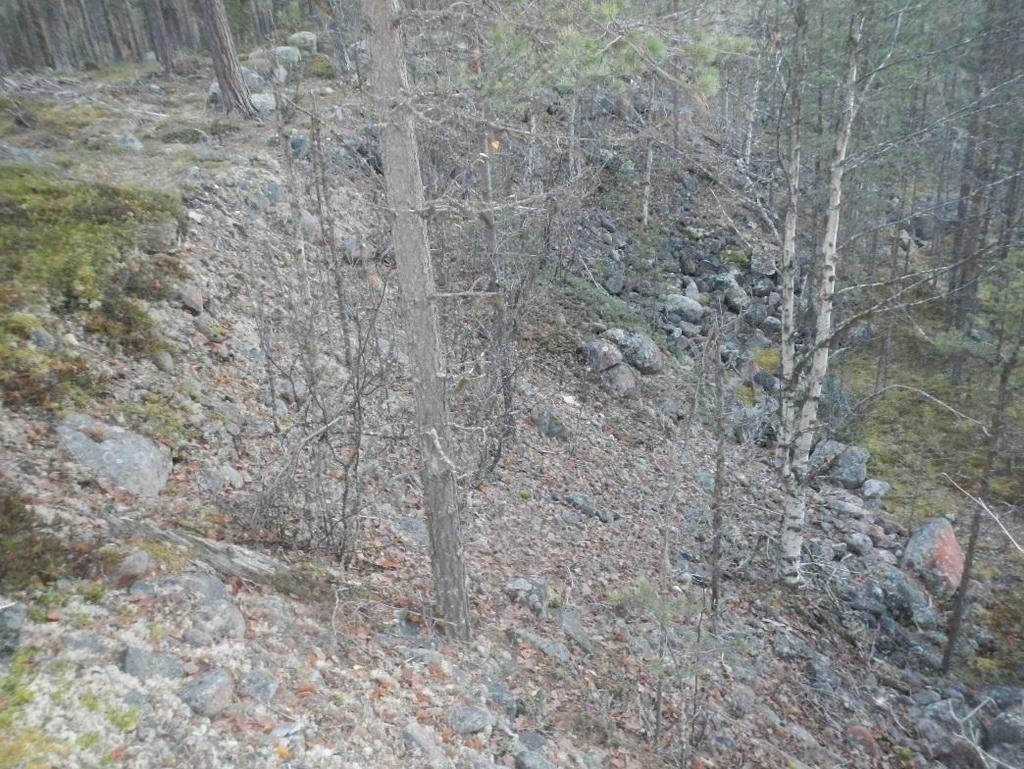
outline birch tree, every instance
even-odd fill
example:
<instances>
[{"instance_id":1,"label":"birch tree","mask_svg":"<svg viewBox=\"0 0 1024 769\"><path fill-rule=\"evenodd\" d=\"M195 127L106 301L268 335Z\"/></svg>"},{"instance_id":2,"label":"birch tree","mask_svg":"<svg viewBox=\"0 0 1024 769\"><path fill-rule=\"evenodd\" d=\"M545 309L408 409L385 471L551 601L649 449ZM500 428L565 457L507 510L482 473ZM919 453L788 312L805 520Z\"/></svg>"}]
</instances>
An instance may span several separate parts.
<instances>
[{"instance_id":1,"label":"birch tree","mask_svg":"<svg viewBox=\"0 0 1024 769\"><path fill-rule=\"evenodd\" d=\"M399 0L363 0L363 11L369 25L370 84L379 102L384 178L408 343L420 457L420 473L430 541L432 571L438 615L457 638L466 639L470 633L470 625L456 471L447 398L447 384L435 305L436 291L424 211L426 207L409 76L402 41Z\"/></svg>"},{"instance_id":2,"label":"birch tree","mask_svg":"<svg viewBox=\"0 0 1024 769\"><path fill-rule=\"evenodd\" d=\"M782 411L783 433L781 472L785 490L783 527L780 539L779 572L785 584L796 585L800 580L800 561L806 512L806 492L810 477L810 454L818 424L818 411L823 387L828 370L836 276L838 237L846 157L857 107L859 64L867 9L865 0L856 0L850 23L839 112L830 160L824 230L814 261L810 283L813 287L812 306L815 322L810 350L798 364L796 359L795 298L796 246L799 194L799 97L791 133L795 136L788 163L789 195L784 234L783 259L783 340L784 390ZM802 46L804 64L795 68L802 81L805 70L806 50L806 8L801 0L797 6L797 25L803 32L797 32L798 60ZM793 87L802 90L802 83L794 83Z\"/></svg>"}]
</instances>

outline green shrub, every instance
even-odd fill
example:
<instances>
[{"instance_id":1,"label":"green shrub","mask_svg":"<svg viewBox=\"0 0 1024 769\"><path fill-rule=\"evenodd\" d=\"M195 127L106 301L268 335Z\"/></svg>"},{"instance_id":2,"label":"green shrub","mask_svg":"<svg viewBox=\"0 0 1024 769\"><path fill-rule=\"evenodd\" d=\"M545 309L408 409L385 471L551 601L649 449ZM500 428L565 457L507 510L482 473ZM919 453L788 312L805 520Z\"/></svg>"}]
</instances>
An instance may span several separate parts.
<instances>
[{"instance_id":1,"label":"green shrub","mask_svg":"<svg viewBox=\"0 0 1024 769\"><path fill-rule=\"evenodd\" d=\"M309 56L303 63L303 69L304 73L307 77L319 79L335 79L337 76L337 71L334 63L328 55L320 53Z\"/></svg>"}]
</instances>

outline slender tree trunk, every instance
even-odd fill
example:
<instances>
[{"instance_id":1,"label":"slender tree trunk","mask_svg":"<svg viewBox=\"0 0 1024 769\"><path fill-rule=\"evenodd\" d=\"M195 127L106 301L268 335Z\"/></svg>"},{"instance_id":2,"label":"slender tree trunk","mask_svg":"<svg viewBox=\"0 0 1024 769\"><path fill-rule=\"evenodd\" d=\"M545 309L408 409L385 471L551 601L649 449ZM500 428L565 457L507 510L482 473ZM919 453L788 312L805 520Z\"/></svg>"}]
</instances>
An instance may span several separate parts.
<instances>
[{"instance_id":1,"label":"slender tree trunk","mask_svg":"<svg viewBox=\"0 0 1024 769\"><path fill-rule=\"evenodd\" d=\"M222 102L227 113L236 111L250 119L258 114L242 75L226 14L222 0L202 0L202 7Z\"/></svg>"},{"instance_id":2,"label":"slender tree trunk","mask_svg":"<svg viewBox=\"0 0 1024 769\"><path fill-rule=\"evenodd\" d=\"M725 438L726 434L725 415L725 382L721 351L721 340L725 330L720 317L715 344L715 371L714 375L717 442L715 472L712 505L712 543L711 606L712 616L717 620L719 601L721 594L721 574L722 510L725 491Z\"/></svg>"},{"instance_id":3,"label":"slender tree trunk","mask_svg":"<svg viewBox=\"0 0 1024 769\"><path fill-rule=\"evenodd\" d=\"M785 491L784 532L790 521L803 521L802 505L798 510L795 505L802 502L793 464L793 444L800 383L796 374L796 323L795 302L798 266L796 260L796 247L800 186L803 98L806 82L807 38L807 10L804 0L798 0L794 5L795 26L794 49L794 63L789 86L791 97L789 121L789 146L785 170L787 178L787 202L783 232L783 244L780 268L782 337L781 362L784 387L780 401L779 471ZM785 580L799 579L799 558L792 565L780 560L780 576Z\"/></svg>"},{"instance_id":4,"label":"slender tree trunk","mask_svg":"<svg viewBox=\"0 0 1024 769\"><path fill-rule=\"evenodd\" d=\"M432 572L439 615L457 638L467 639L471 633L458 496L446 393L447 386L434 300L436 295L426 223L422 213L425 206L414 113L407 100L412 98L399 21L401 10L398 0L363 0L363 10L368 22L371 83L383 109L381 141L387 197L392 213L391 225L409 345L424 501L430 538Z\"/></svg>"},{"instance_id":5,"label":"slender tree trunk","mask_svg":"<svg viewBox=\"0 0 1024 769\"><path fill-rule=\"evenodd\" d=\"M157 60L163 67L166 74L172 71L174 57L166 27L161 0L146 0L145 9L150 37Z\"/></svg>"},{"instance_id":6,"label":"slender tree trunk","mask_svg":"<svg viewBox=\"0 0 1024 769\"><path fill-rule=\"evenodd\" d=\"M789 414L796 422L795 430L786 431L791 455L790 473L787 481L784 525L780 543L780 562L783 581L793 586L800 582L800 558L802 549L810 452L818 422L818 413L821 395L828 369L836 275L838 235L846 156L857 106L857 81L862 37L866 14L864 0L858 0L851 23L847 49L847 60L841 100L841 108L829 168L828 196L825 214L825 228L820 245L815 273L815 291L814 295L815 329L809 367L799 379L807 381L800 386L802 394L798 415Z\"/></svg>"}]
</instances>

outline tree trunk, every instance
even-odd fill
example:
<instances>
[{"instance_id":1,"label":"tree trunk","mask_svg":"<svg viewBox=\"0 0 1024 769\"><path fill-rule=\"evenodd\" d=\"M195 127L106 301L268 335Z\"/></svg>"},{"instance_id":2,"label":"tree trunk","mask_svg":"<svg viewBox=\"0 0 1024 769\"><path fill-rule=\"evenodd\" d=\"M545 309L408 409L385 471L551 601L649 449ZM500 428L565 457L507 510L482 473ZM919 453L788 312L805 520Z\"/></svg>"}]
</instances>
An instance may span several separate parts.
<instances>
[{"instance_id":1,"label":"tree trunk","mask_svg":"<svg viewBox=\"0 0 1024 769\"><path fill-rule=\"evenodd\" d=\"M173 53L168 35L163 13L161 0L146 0L145 9L150 35L156 57L159 63L163 66L165 73L170 73L173 66Z\"/></svg>"},{"instance_id":2,"label":"tree trunk","mask_svg":"<svg viewBox=\"0 0 1024 769\"><path fill-rule=\"evenodd\" d=\"M257 111L248 88L242 77L241 69L236 53L227 17L222 0L202 0L202 7L216 74L220 89L221 100L227 114L236 111L248 118L256 117Z\"/></svg>"},{"instance_id":3,"label":"tree trunk","mask_svg":"<svg viewBox=\"0 0 1024 769\"><path fill-rule=\"evenodd\" d=\"M398 19L401 11L398 0L363 0L363 9L368 22L371 81L375 95L383 105L381 141L387 197L392 213L391 225L408 339L421 465L420 471L430 539L432 572L439 615L456 637L466 640L471 633L462 543L460 514L446 392L446 380L434 300L436 295L426 223L422 215L425 206L414 113L409 104L410 85Z\"/></svg>"},{"instance_id":4,"label":"tree trunk","mask_svg":"<svg viewBox=\"0 0 1024 769\"><path fill-rule=\"evenodd\" d=\"M780 542L780 562L783 581L793 586L800 582L799 564L802 547L810 453L818 421L818 412L821 395L828 369L836 275L838 235L846 156L857 106L857 79L862 37L866 14L863 0L856 3L847 46L847 59L840 113L829 168L828 196L825 214L825 228L820 245L815 274L814 306L816 321L809 368L798 377L802 396L798 414L789 413L790 420L795 421L795 429L787 430L790 471L786 481L785 519Z\"/></svg>"},{"instance_id":5,"label":"tree trunk","mask_svg":"<svg viewBox=\"0 0 1024 769\"><path fill-rule=\"evenodd\" d=\"M802 99L806 84L807 32L808 27L806 5L803 0L799 0L794 6L796 28L794 42L794 64L789 89L792 93L789 124L789 145L785 171L787 178L787 203L784 223L780 278L782 296L781 315L782 326L781 355L783 390L780 402L779 470L786 493L786 504L782 527L788 526L790 520L803 521L803 509L791 509L793 503L797 501L792 452L795 427L795 416L799 400L799 381L796 375L796 325L795 302L798 267L796 261L796 239L800 194ZM787 581L799 578L799 556L794 563L786 563L784 559L780 560L780 576Z\"/></svg>"}]
</instances>

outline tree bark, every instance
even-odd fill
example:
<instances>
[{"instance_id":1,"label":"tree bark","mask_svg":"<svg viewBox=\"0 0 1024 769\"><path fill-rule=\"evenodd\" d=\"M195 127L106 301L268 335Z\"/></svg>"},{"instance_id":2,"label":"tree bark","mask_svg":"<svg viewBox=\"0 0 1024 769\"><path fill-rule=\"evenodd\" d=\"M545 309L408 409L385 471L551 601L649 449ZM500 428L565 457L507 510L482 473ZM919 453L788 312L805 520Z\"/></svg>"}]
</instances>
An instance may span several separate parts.
<instances>
[{"instance_id":1,"label":"tree bark","mask_svg":"<svg viewBox=\"0 0 1024 769\"><path fill-rule=\"evenodd\" d=\"M221 100L227 114L236 111L248 119L257 116L257 110L252 100L248 87L243 79L227 17L222 0L202 0L202 7L216 74L220 89Z\"/></svg>"},{"instance_id":2,"label":"tree bark","mask_svg":"<svg viewBox=\"0 0 1024 769\"><path fill-rule=\"evenodd\" d=\"M422 214L425 206L414 113L409 104L410 84L399 24L400 8L398 0L363 0L363 10L369 24L369 50L372 88L381 102L383 127L381 137L386 194L391 211L391 231L394 245L409 349L421 466L420 471L430 540L432 572L438 613L448 629L459 639L469 639L470 625L458 495L446 393L447 387L434 300L436 293L426 223Z\"/></svg>"},{"instance_id":3,"label":"tree bark","mask_svg":"<svg viewBox=\"0 0 1024 769\"><path fill-rule=\"evenodd\" d=\"M796 375L796 325L795 302L797 279L796 244L800 189L803 94L806 86L807 34L808 25L806 3L802 0L797 1L794 6L796 28L794 40L794 65L789 88L792 94L790 107L788 156L786 161L787 201L783 233L783 244L780 268L780 283L782 295L781 316L782 325L781 356L783 390L780 402L779 469L785 493L784 532L790 521L803 521L802 495L798 493L793 457L793 441L795 430L795 417L799 400L799 381ZM780 559L780 575L784 581L799 579L799 550L796 561L789 563L784 556Z\"/></svg>"},{"instance_id":4,"label":"tree bark","mask_svg":"<svg viewBox=\"0 0 1024 769\"><path fill-rule=\"evenodd\" d=\"M173 53L170 43L164 18L161 0L146 0L145 9L150 35L156 57L159 63L163 66L165 73L170 73L173 66Z\"/></svg>"},{"instance_id":5,"label":"tree bark","mask_svg":"<svg viewBox=\"0 0 1024 769\"><path fill-rule=\"evenodd\" d=\"M820 243L814 283L815 330L809 366L805 375L798 375L800 395L799 412L788 415L795 428L786 431L790 455L783 530L780 540L780 561L782 580L793 586L800 582L800 564L805 516L810 454L818 422L818 413L821 395L828 369L836 275L838 235L846 157L857 105L857 86L859 62L866 11L863 0L858 0L850 26L841 108L829 168L828 196L825 214L825 229Z\"/></svg>"}]
</instances>

